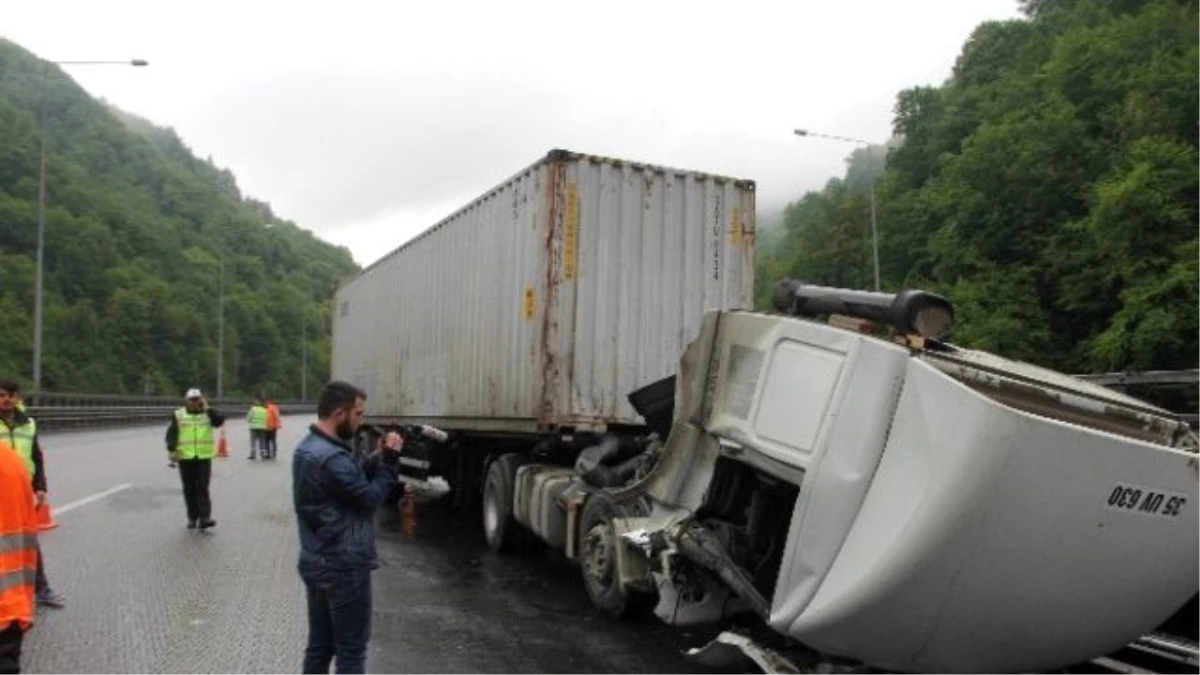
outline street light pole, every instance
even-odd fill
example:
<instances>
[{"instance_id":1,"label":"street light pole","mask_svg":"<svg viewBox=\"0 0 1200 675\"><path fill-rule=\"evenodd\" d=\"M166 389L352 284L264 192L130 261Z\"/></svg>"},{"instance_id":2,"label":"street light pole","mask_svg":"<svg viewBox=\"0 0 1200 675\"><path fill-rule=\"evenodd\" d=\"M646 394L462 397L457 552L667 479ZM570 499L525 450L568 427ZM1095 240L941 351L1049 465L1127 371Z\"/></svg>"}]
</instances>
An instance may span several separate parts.
<instances>
[{"instance_id":1,"label":"street light pole","mask_svg":"<svg viewBox=\"0 0 1200 675\"><path fill-rule=\"evenodd\" d=\"M42 72L40 127L40 147L37 232L35 286L33 376L33 390L37 392L41 391L41 383L43 319L44 257L45 177L47 129L48 120L47 116L48 100L47 90L48 82L48 64L43 63Z\"/></svg>"},{"instance_id":2,"label":"street light pole","mask_svg":"<svg viewBox=\"0 0 1200 675\"><path fill-rule=\"evenodd\" d=\"M307 376L308 372L307 341L307 311L306 306L302 310L301 320L302 334L302 356L301 379L301 402L307 402Z\"/></svg>"},{"instance_id":3,"label":"street light pole","mask_svg":"<svg viewBox=\"0 0 1200 675\"><path fill-rule=\"evenodd\" d=\"M873 168L871 148L868 143L866 147L868 166L868 176L870 183L870 203L872 238L874 278L875 288L877 292L881 291L878 231L877 225L876 204L876 189L875 180L873 176Z\"/></svg>"},{"instance_id":4,"label":"street light pole","mask_svg":"<svg viewBox=\"0 0 1200 675\"><path fill-rule=\"evenodd\" d=\"M38 190L38 221L35 284L33 376L33 389L36 393L41 390L42 380L44 273L45 209L45 195L46 191L45 176L48 129L48 86L49 64L62 65L126 65L138 67L147 66L149 62L140 58L126 61L44 61L42 67L41 106L39 118L40 130L39 189Z\"/></svg>"},{"instance_id":5,"label":"street light pole","mask_svg":"<svg viewBox=\"0 0 1200 675\"><path fill-rule=\"evenodd\" d=\"M881 287L876 202L876 189L873 174L873 164L871 152L871 144L867 141L855 138L823 134L801 129L795 129L794 134L801 137L814 137L858 144L865 146L867 154L870 203L871 226L873 255L874 283L876 291L880 291Z\"/></svg>"},{"instance_id":6,"label":"street light pole","mask_svg":"<svg viewBox=\"0 0 1200 675\"><path fill-rule=\"evenodd\" d=\"M217 359L216 401L222 400L223 394L224 354L224 316L225 292L224 288L225 280L225 256L224 245L220 253L219 292L218 336Z\"/></svg>"}]
</instances>

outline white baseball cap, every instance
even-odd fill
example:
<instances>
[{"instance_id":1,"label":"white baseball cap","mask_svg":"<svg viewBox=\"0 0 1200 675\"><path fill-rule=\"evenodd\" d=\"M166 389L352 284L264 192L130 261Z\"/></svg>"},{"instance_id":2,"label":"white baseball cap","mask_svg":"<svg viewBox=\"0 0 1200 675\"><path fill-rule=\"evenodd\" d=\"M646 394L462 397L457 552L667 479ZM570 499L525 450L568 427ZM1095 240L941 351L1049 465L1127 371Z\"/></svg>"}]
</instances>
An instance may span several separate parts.
<instances>
[{"instance_id":1,"label":"white baseball cap","mask_svg":"<svg viewBox=\"0 0 1200 675\"><path fill-rule=\"evenodd\" d=\"M197 388L192 388L187 391L185 398L189 399L202 398L202 392Z\"/></svg>"}]
</instances>

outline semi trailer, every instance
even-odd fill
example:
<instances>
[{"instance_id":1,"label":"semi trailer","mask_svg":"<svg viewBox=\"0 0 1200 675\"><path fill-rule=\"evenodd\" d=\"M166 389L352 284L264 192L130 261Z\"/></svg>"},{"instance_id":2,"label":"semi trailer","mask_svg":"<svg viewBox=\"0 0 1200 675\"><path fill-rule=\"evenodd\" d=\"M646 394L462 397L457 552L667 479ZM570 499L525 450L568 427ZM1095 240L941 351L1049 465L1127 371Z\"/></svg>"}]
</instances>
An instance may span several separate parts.
<instances>
[{"instance_id":1,"label":"semi trailer","mask_svg":"<svg viewBox=\"0 0 1200 675\"><path fill-rule=\"evenodd\" d=\"M364 386L370 425L430 425L448 432L444 442L407 442L401 467L409 480L444 477L459 508L479 508L485 539L497 551L533 546L556 548L578 566L593 605L614 617L651 612L674 624L708 623L739 613L755 614L780 637L832 658L901 671L1009 671L1059 668L1112 652L1154 629L1197 593L1197 437L1180 417L1122 394L1057 372L944 342L955 318L951 301L916 289L892 295L783 282L774 289L772 313L751 312L755 185L748 181L556 150L344 284L335 296L333 376Z\"/></svg>"},{"instance_id":2,"label":"semi trailer","mask_svg":"<svg viewBox=\"0 0 1200 675\"><path fill-rule=\"evenodd\" d=\"M452 450L428 454L423 444L412 444L404 466L412 476L438 475L447 479L459 507L478 500L488 465L507 447L522 452L536 446L567 458L605 432L645 430L644 422L627 400L626 393L671 375L708 311L748 308L752 303L755 230L755 187L752 181L555 149L375 263L340 287L335 296L331 375L354 383L367 391L367 424L431 425L454 431Z\"/></svg>"}]
</instances>

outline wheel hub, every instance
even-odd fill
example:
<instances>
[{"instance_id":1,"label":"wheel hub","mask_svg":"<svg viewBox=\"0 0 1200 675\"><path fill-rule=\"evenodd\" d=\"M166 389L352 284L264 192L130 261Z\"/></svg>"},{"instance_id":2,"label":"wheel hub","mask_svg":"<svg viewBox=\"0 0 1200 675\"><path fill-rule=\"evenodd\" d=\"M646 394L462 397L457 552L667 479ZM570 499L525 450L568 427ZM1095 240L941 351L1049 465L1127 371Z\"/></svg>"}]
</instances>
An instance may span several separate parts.
<instances>
[{"instance_id":1,"label":"wheel hub","mask_svg":"<svg viewBox=\"0 0 1200 675\"><path fill-rule=\"evenodd\" d=\"M486 491L484 509L484 523L485 531L490 537L499 530L500 521L499 506L494 491L490 489Z\"/></svg>"},{"instance_id":2,"label":"wheel hub","mask_svg":"<svg viewBox=\"0 0 1200 675\"><path fill-rule=\"evenodd\" d=\"M585 546L583 566L588 579L599 587L605 587L610 581L612 576L611 563L611 558L613 543L613 532L611 526L605 523L598 523L589 530L585 539Z\"/></svg>"}]
</instances>

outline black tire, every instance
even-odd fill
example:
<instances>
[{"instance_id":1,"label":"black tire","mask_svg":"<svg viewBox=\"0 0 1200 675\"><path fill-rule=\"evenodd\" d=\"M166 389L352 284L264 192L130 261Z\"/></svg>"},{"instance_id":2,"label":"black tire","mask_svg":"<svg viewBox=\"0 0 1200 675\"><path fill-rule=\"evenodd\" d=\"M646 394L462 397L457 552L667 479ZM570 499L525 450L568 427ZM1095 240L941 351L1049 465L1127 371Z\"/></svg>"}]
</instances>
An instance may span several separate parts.
<instances>
[{"instance_id":1,"label":"black tire","mask_svg":"<svg viewBox=\"0 0 1200 675\"><path fill-rule=\"evenodd\" d=\"M467 511L476 506L475 501L479 499L482 493L482 486L478 478L478 473L474 468L474 464L480 460L466 447L452 448L454 455L451 463L442 474L448 485L449 490L445 497L451 510L459 512Z\"/></svg>"},{"instance_id":2,"label":"black tire","mask_svg":"<svg viewBox=\"0 0 1200 675\"><path fill-rule=\"evenodd\" d=\"M482 513L485 538L490 549L496 552L513 552L523 547L528 541L523 528L512 516L514 497L515 474L518 468L527 462L526 457L520 454L504 454L493 461L488 467L482 500Z\"/></svg>"},{"instance_id":3,"label":"black tire","mask_svg":"<svg viewBox=\"0 0 1200 675\"><path fill-rule=\"evenodd\" d=\"M585 588L594 606L601 611L616 618L643 616L652 611L657 603L657 598L654 594L628 588L623 588L618 584L616 564L616 546L621 545L616 536L612 520L623 512L606 493L598 492L591 495L586 501L581 515L579 535L580 568Z\"/></svg>"}]
</instances>

